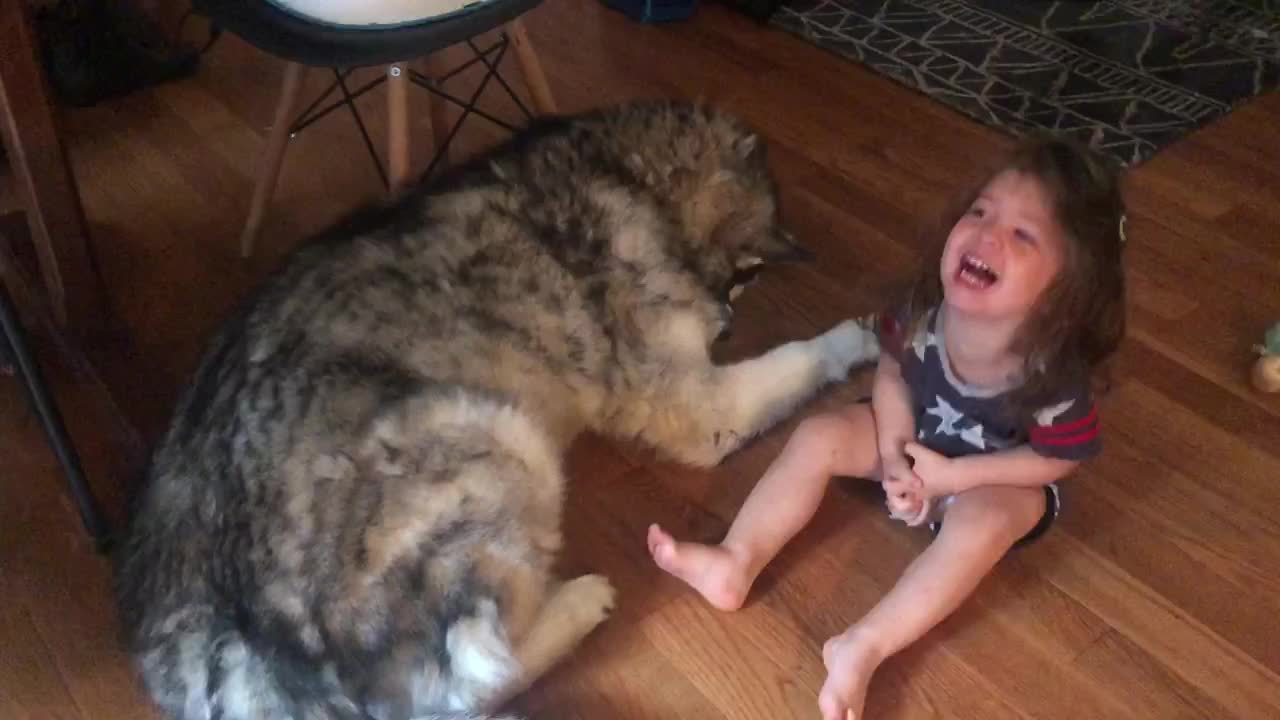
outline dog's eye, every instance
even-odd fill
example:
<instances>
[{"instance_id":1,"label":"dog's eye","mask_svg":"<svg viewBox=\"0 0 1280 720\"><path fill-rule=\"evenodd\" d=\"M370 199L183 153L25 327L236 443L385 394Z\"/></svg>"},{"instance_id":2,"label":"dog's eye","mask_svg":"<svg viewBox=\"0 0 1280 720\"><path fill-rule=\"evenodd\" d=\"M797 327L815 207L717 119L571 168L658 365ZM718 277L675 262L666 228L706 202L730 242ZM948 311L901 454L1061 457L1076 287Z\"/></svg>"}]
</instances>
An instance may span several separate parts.
<instances>
[{"instance_id":1,"label":"dog's eye","mask_svg":"<svg viewBox=\"0 0 1280 720\"><path fill-rule=\"evenodd\" d=\"M747 267L741 268L735 271L726 285L722 292L722 297L734 300L741 289L755 280L765 266L762 262Z\"/></svg>"},{"instance_id":2,"label":"dog's eye","mask_svg":"<svg viewBox=\"0 0 1280 720\"><path fill-rule=\"evenodd\" d=\"M736 270L733 276L733 285L745 285L755 280L765 267L763 263L758 263Z\"/></svg>"}]
</instances>

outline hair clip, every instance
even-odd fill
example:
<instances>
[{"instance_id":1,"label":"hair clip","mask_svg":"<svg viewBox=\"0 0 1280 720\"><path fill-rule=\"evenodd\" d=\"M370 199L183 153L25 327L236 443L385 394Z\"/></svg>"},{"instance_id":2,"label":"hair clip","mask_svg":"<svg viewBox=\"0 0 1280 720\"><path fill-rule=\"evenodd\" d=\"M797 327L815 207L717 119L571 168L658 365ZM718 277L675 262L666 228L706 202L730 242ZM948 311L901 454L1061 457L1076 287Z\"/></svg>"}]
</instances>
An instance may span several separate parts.
<instances>
[{"instance_id":1,"label":"hair clip","mask_svg":"<svg viewBox=\"0 0 1280 720\"><path fill-rule=\"evenodd\" d=\"M1125 228L1127 218L1127 214L1122 214L1119 222L1119 226L1118 230L1120 239L1122 243L1127 244L1127 240Z\"/></svg>"}]
</instances>

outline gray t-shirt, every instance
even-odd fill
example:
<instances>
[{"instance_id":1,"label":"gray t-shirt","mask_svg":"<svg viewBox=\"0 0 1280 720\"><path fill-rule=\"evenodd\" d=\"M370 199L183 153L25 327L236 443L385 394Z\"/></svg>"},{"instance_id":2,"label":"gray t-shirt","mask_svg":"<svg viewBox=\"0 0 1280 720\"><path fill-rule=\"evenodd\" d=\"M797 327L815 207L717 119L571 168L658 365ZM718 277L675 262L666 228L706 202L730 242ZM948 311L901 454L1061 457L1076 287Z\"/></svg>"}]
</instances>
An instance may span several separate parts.
<instances>
[{"instance_id":1,"label":"gray t-shirt","mask_svg":"<svg viewBox=\"0 0 1280 720\"><path fill-rule=\"evenodd\" d=\"M995 391L966 384L953 374L938 321L941 310L933 308L910 339L902 337L906 314L882 316L879 329L881 345L896 356L911 394L918 439L925 446L950 458L1002 450L1028 444L1041 456L1079 461L1091 458L1101 451L1097 411L1086 376L1061 389L1053 401L1034 413L1034 422L1017 422L1006 406L1007 395L1014 387Z\"/></svg>"}]
</instances>

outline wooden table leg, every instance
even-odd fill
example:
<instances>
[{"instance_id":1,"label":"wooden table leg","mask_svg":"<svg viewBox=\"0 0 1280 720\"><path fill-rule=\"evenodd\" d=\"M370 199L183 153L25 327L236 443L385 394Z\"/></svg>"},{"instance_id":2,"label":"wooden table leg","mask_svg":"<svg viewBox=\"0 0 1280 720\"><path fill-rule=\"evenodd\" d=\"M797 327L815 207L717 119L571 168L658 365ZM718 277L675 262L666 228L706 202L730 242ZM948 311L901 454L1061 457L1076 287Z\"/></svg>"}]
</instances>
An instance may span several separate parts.
<instances>
[{"instance_id":1,"label":"wooden table leg","mask_svg":"<svg viewBox=\"0 0 1280 720\"><path fill-rule=\"evenodd\" d=\"M94 269L87 230L77 187L59 136L48 86L44 77L24 1L6 0L0 3L0 129L36 250L40 274L55 320L74 336L83 338L98 329L105 314L100 279Z\"/></svg>"}]
</instances>

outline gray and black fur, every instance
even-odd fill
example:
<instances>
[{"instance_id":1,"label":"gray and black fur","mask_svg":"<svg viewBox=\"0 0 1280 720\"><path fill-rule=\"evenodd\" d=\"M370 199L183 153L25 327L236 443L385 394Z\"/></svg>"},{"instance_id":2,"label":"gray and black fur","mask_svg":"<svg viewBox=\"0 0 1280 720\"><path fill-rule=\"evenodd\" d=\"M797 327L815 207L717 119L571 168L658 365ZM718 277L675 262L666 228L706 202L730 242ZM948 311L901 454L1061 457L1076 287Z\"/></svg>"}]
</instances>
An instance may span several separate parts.
<instances>
[{"instance_id":1,"label":"gray and black fur","mask_svg":"<svg viewBox=\"0 0 1280 720\"><path fill-rule=\"evenodd\" d=\"M154 701L172 718L242 720L439 717L492 712L563 657L608 614L614 591L599 575L559 581L550 572L561 542L562 454L584 429L646 442L677 461L709 466L781 418L815 391L877 353L872 335L852 322L733 365L713 366L708 348L727 323L726 297L740 274L799 251L778 225L773 187L758 138L732 118L694 105L647 103L543 122L432 187L416 189L391 207L362 214L301 247L215 337L156 450L118 557L117 594L131 651Z\"/></svg>"}]
</instances>

